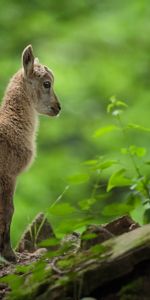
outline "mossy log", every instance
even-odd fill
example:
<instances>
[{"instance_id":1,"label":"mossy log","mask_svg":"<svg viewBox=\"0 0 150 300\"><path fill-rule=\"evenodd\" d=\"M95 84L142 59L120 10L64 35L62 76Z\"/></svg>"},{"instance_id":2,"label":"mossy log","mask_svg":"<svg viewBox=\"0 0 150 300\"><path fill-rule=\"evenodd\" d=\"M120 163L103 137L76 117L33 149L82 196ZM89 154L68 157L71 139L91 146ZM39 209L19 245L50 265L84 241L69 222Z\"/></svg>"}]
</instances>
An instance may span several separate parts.
<instances>
[{"instance_id":1,"label":"mossy log","mask_svg":"<svg viewBox=\"0 0 150 300\"><path fill-rule=\"evenodd\" d=\"M150 288L149 284L150 278L150 224L137 228L139 224L135 224L129 217L123 217L109 224L103 226L95 225L90 225L81 237L75 236L71 237L71 241L76 242L78 246L61 255L55 256L51 259L47 261L46 269L50 268L50 273L47 272L47 276L40 282L36 285L34 289L30 290L23 295L15 299L24 300L22 299L31 300L78 300L89 297L99 300L150 300ZM91 233L97 233L90 240L84 238ZM118 236L118 231L117 226L122 227L122 232L126 232ZM67 242L69 240L67 236ZM80 238L80 247L79 245Z\"/></svg>"},{"instance_id":2,"label":"mossy log","mask_svg":"<svg viewBox=\"0 0 150 300\"><path fill-rule=\"evenodd\" d=\"M36 294L34 299L41 300L51 299L55 300L80 299L85 296L92 297L98 300L103 300L107 299L112 300L118 299L123 300L150 300L150 288L149 284L150 276L150 225L146 225L142 227L130 232L122 234L121 236L112 238L102 243L101 253L93 255L91 249L83 252L79 256L81 257L74 262L74 266L64 274L60 275L57 283L57 279L54 284L46 287L39 296ZM63 278L66 283L62 286Z\"/></svg>"}]
</instances>

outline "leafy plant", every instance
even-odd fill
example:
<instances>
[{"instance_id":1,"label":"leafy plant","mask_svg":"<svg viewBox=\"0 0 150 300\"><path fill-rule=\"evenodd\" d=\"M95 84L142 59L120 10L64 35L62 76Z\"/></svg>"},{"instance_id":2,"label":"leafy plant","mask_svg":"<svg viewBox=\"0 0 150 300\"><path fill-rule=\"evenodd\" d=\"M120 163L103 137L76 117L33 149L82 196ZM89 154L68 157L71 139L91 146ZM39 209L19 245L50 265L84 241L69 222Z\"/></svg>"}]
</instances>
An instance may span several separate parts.
<instances>
[{"instance_id":1,"label":"leafy plant","mask_svg":"<svg viewBox=\"0 0 150 300\"><path fill-rule=\"evenodd\" d=\"M115 210L118 208L118 212L123 213L122 208L124 207L126 212L129 212L133 210L138 203L139 205L139 198L144 208L143 223L149 223L150 219L150 180L142 170L140 165L146 163L141 159L146 155L147 149L143 147L139 147L133 144L130 146L128 136L130 130L136 130L148 132L150 131L150 129L139 125L140 124L124 124L122 120L122 115L127 107L128 107L126 103L122 101L118 100L114 97L111 97L110 102L107 107L107 113L111 115L115 120L117 124L115 126L111 125L107 126L101 130L102 129L98 129L93 136L98 137L102 135L100 134L108 132L108 127L111 131L117 129L121 131L123 135L126 146L120 149L121 153L128 156L129 161L127 166L123 167L121 166L124 165L124 161L117 162L117 167L111 175L108 181L106 192L110 192L113 188L124 187L128 187L128 199L126 200L127 204L121 205L116 203L114 206ZM129 165L133 165L132 166L134 170L134 174L129 174L128 171ZM109 206L104 208L105 213L109 211L110 213ZM131 206L131 199L133 204L135 205ZM113 210L113 206L111 206L112 212Z\"/></svg>"},{"instance_id":2,"label":"leafy plant","mask_svg":"<svg viewBox=\"0 0 150 300\"><path fill-rule=\"evenodd\" d=\"M129 139L130 132L134 130L142 132L150 132L150 129L138 124L128 123L124 123L123 120L122 115L129 106L124 102L119 100L112 96L107 107L107 113L112 117L116 124L110 124L104 127L97 129L94 133L94 138L100 138L106 134L118 131L123 136L124 144L120 148L116 158L109 158L105 156L97 156L96 158L83 162L85 169L84 173L74 175L69 178L70 185L85 185L90 186L93 180L95 181L90 194L86 199L77 199L77 206L73 206L68 203L60 203L51 209L51 213L57 214L60 213L64 215L75 214L79 216L86 222L94 222L102 216L107 219L125 214L131 214L139 206L143 205L143 210L141 210L142 220L143 223L148 223L150 220L150 181L146 174L142 171L145 164L144 160L148 150L144 147L138 146L134 144L130 144ZM107 198L111 198L117 193L118 189L124 189L126 196L125 202L122 198L119 202L113 200L113 203L109 204L104 200ZM104 172L112 168L112 169L107 176L107 181L104 176ZM129 166L132 167L133 171L129 173ZM96 209L100 206L103 209ZM148 166L149 161L145 162ZM103 198L103 204L100 203ZM121 154L121 158L118 158Z\"/></svg>"}]
</instances>

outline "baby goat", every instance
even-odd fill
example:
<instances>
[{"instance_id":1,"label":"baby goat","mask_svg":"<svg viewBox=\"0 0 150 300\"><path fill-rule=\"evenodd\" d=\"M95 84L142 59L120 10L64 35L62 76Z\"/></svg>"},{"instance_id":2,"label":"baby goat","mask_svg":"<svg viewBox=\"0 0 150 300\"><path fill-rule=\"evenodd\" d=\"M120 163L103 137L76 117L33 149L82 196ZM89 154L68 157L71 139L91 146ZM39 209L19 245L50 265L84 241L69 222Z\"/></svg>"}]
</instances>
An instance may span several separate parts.
<instances>
[{"instance_id":1,"label":"baby goat","mask_svg":"<svg viewBox=\"0 0 150 300\"><path fill-rule=\"evenodd\" d=\"M60 105L53 89L54 79L53 73L45 66L40 64L37 58L34 58L31 44L23 50L22 58L23 68L16 73L12 78L9 83L4 96L3 102L0 109L0 254L8 260L15 260L15 254L11 248L10 235L10 227L14 209L13 204L13 196L15 188L17 176L30 165L34 158L35 154L35 138L38 120L38 114L44 114L50 116L56 116L60 110Z\"/></svg>"}]
</instances>

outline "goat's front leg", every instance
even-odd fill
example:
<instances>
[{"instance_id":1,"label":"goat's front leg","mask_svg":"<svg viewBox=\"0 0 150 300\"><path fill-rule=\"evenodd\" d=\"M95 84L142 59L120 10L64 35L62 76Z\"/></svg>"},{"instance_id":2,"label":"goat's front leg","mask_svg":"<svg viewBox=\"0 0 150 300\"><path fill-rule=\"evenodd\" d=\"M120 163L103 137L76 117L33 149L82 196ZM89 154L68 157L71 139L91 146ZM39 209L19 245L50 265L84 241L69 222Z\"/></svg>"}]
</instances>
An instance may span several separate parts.
<instances>
[{"instance_id":1,"label":"goat's front leg","mask_svg":"<svg viewBox=\"0 0 150 300\"><path fill-rule=\"evenodd\" d=\"M13 205L13 196L15 188L15 181L14 179L7 176L4 176L0 178L0 255L1 255L6 259L10 261L15 261L16 259L15 253L13 251L11 246L10 237L10 228L13 214L14 210Z\"/></svg>"}]
</instances>

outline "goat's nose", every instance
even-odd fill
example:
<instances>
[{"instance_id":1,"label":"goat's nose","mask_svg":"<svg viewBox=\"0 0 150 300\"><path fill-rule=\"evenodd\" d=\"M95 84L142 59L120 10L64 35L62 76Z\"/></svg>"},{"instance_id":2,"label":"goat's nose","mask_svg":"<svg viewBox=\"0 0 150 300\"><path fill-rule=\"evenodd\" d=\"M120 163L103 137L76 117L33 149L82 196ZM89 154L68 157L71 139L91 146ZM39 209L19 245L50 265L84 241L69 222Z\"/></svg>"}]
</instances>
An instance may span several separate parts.
<instances>
[{"instance_id":1,"label":"goat's nose","mask_svg":"<svg viewBox=\"0 0 150 300\"><path fill-rule=\"evenodd\" d=\"M61 110L61 107L59 102L58 105L58 109Z\"/></svg>"}]
</instances>

